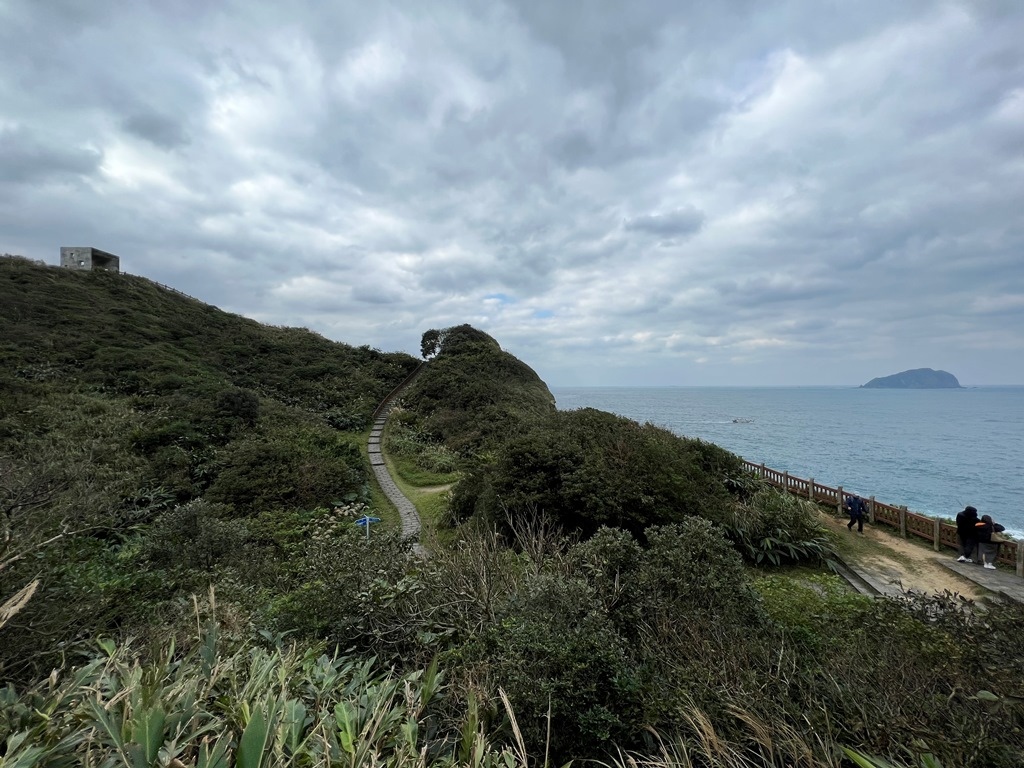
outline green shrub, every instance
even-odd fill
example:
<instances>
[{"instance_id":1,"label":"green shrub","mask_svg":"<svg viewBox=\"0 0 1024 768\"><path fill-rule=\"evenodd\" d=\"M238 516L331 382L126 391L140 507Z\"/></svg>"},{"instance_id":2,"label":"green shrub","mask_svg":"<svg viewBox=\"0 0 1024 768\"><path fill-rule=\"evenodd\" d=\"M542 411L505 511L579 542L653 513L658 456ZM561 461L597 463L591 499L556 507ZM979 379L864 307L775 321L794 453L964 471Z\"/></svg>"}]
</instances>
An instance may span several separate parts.
<instances>
[{"instance_id":1,"label":"green shrub","mask_svg":"<svg viewBox=\"0 0 1024 768\"><path fill-rule=\"evenodd\" d=\"M145 552L150 560L159 568L194 569L209 572L215 565L240 553L248 537L248 530L244 520L231 519L231 509L226 505L211 504L199 498L160 514L146 532Z\"/></svg>"},{"instance_id":2,"label":"green shrub","mask_svg":"<svg viewBox=\"0 0 1024 768\"><path fill-rule=\"evenodd\" d=\"M342 648L373 647L374 653L386 658L400 658L415 640L417 628L406 613L406 606L420 587L415 575L407 573L406 564L412 544L393 533L377 530L367 537L363 528L354 525L354 517L346 513L322 510L304 527L293 578L288 591L274 599L267 616L280 631L295 631L306 638L323 639Z\"/></svg>"},{"instance_id":3,"label":"green shrub","mask_svg":"<svg viewBox=\"0 0 1024 768\"><path fill-rule=\"evenodd\" d=\"M761 576L754 581L754 586L762 599L766 612L788 639L812 654L842 653L842 635L835 631L836 620L848 626L853 617L859 617L870 599L850 591L848 587L839 577L829 574L805 574L801 580L791 575Z\"/></svg>"},{"instance_id":4,"label":"green shrub","mask_svg":"<svg viewBox=\"0 0 1024 768\"><path fill-rule=\"evenodd\" d=\"M831 560L836 554L818 520L818 508L812 503L770 487L763 487L745 501L732 506L722 519L725 531L741 553L751 562L758 565L778 565L808 562L822 563Z\"/></svg>"},{"instance_id":5,"label":"green shrub","mask_svg":"<svg viewBox=\"0 0 1024 768\"><path fill-rule=\"evenodd\" d=\"M639 724L640 712L639 678L622 639L617 634L591 588L581 581L545 574L529 577L497 612L496 621L464 651L464 659L478 679L500 685L508 695L529 751L539 752L549 748L552 758L559 761L581 756L602 754L628 738Z\"/></svg>"},{"instance_id":6,"label":"green shrub","mask_svg":"<svg viewBox=\"0 0 1024 768\"><path fill-rule=\"evenodd\" d=\"M334 429L345 431L351 431L356 432L364 430L367 426L368 420L365 414L355 414L346 412L339 409L330 409L323 414L325 420L328 425Z\"/></svg>"},{"instance_id":7,"label":"green shrub","mask_svg":"<svg viewBox=\"0 0 1024 768\"><path fill-rule=\"evenodd\" d=\"M256 394L247 390L234 388L221 391L216 397L214 403L214 409L215 417L229 430L236 423L249 427L253 426L258 422L260 411L260 401Z\"/></svg>"},{"instance_id":8,"label":"green shrub","mask_svg":"<svg viewBox=\"0 0 1024 768\"><path fill-rule=\"evenodd\" d=\"M558 413L529 423L493 452L493 460L472 469L453 491L452 510L458 520L472 513L500 523L510 510L537 510L557 520L566 530L591 535L602 525L626 528L638 535L648 526L675 522L697 515L719 520L734 501L725 485L721 468L740 468L740 460L722 449L697 441L678 437L665 430L592 409Z\"/></svg>"},{"instance_id":9,"label":"green shrub","mask_svg":"<svg viewBox=\"0 0 1024 768\"><path fill-rule=\"evenodd\" d=\"M230 504L241 513L251 514L279 507L314 507L327 504L336 499L362 498L366 491L365 469L359 449L350 439L324 429L291 428L264 435L254 434L232 442L220 455L216 475L209 487L207 498L211 501Z\"/></svg>"}]
</instances>

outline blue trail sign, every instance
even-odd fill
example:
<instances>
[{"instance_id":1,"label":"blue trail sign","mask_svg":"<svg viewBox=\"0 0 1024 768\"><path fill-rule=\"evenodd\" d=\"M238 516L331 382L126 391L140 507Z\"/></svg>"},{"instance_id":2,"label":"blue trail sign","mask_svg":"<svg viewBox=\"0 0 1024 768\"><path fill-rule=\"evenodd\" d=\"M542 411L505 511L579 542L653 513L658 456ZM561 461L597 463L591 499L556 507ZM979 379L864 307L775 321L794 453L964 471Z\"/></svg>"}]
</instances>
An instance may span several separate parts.
<instances>
[{"instance_id":1,"label":"blue trail sign","mask_svg":"<svg viewBox=\"0 0 1024 768\"><path fill-rule=\"evenodd\" d=\"M366 531L366 537L369 541L370 529L370 525L381 521L380 517L374 517L365 515L359 518L354 521L356 525L364 527Z\"/></svg>"}]
</instances>

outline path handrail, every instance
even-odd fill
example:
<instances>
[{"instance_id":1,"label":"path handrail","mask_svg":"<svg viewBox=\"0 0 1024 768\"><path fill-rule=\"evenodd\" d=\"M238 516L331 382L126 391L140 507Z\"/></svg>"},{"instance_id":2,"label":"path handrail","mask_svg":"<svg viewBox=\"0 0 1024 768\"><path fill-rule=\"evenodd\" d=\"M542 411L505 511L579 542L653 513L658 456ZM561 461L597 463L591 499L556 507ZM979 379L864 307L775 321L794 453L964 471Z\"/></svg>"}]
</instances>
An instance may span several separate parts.
<instances>
[{"instance_id":1,"label":"path handrail","mask_svg":"<svg viewBox=\"0 0 1024 768\"><path fill-rule=\"evenodd\" d=\"M904 539L913 536L930 541L935 551L941 551L942 547L957 549L959 545L956 526L938 518L909 511L906 506L897 506L878 501L872 495L867 499L870 521L897 528ZM804 479L743 459L744 467L771 485L816 503L834 506L838 514L843 514L843 500L846 493L842 486L832 487L820 484L811 479ZM1024 541L1003 541L998 550L997 561L1015 568L1018 577L1024 578Z\"/></svg>"},{"instance_id":2,"label":"path handrail","mask_svg":"<svg viewBox=\"0 0 1024 768\"><path fill-rule=\"evenodd\" d=\"M420 374L427 364L428 361L424 360L397 386L382 400L372 414L371 420L376 420L385 411L397 394L399 394L414 378Z\"/></svg>"}]
</instances>

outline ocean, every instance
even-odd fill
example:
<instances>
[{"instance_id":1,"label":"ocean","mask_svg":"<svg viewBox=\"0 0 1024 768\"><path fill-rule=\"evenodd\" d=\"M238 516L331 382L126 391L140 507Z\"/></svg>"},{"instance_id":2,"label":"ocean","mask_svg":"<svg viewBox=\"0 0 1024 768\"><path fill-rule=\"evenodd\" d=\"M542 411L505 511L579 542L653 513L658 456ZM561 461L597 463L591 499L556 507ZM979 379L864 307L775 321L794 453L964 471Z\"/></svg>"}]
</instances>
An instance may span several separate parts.
<instances>
[{"instance_id":1,"label":"ocean","mask_svg":"<svg viewBox=\"0 0 1024 768\"><path fill-rule=\"evenodd\" d=\"M560 410L591 407L669 429L676 434L712 442L753 462L896 505L905 505L912 511L951 518L968 504L1005 526L1010 534L1024 537L1024 386L971 387L957 390L902 390L823 387L596 387L551 388Z\"/></svg>"}]
</instances>

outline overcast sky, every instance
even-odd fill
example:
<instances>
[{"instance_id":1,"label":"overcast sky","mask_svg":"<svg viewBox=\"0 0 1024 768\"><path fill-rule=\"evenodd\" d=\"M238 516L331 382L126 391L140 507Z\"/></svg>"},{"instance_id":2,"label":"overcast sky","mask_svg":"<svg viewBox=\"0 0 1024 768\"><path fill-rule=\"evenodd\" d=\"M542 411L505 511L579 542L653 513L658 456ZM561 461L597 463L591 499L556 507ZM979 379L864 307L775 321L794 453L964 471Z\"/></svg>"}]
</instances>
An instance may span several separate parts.
<instances>
[{"instance_id":1,"label":"overcast sky","mask_svg":"<svg viewBox=\"0 0 1024 768\"><path fill-rule=\"evenodd\" d=\"M161 281L214 305L268 323L311 328L334 340L418 354L422 331L470 322L533 367L549 385L671 384L688 385L857 384L910 367L947 369L968 385L1024 382L1024 2L989 0L951 2L806 0L429 2L0 0L0 249L57 264L60 245L91 245L120 255L123 270Z\"/></svg>"}]
</instances>

